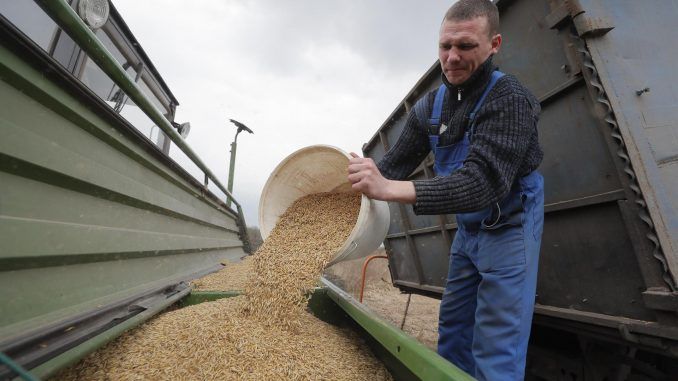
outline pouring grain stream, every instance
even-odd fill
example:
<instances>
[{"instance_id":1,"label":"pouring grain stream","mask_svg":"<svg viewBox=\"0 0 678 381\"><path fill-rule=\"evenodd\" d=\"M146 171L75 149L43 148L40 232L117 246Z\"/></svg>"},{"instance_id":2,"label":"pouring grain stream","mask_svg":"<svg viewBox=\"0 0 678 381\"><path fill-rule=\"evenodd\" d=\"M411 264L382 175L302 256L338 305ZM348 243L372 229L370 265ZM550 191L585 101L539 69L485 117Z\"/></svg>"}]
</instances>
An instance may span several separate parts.
<instances>
[{"instance_id":1,"label":"pouring grain stream","mask_svg":"<svg viewBox=\"0 0 678 381\"><path fill-rule=\"evenodd\" d=\"M317 285L319 277L326 265L345 241L356 222L360 206L360 195L355 193L321 193L303 197L293 204L280 218L274 229L253 258L253 269L246 285L246 296L250 302L248 311L268 321L292 325L297 323L295 316L304 310L311 290Z\"/></svg>"}]
</instances>

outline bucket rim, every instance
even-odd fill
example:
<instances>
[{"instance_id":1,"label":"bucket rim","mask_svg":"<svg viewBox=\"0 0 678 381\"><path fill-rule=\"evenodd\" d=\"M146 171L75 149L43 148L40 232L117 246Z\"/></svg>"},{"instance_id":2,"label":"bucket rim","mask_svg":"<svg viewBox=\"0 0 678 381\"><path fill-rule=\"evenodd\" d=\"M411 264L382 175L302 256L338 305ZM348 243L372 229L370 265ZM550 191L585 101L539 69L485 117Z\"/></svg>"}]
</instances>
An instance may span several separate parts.
<instances>
[{"instance_id":1,"label":"bucket rim","mask_svg":"<svg viewBox=\"0 0 678 381\"><path fill-rule=\"evenodd\" d=\"M291 161L303 154L309 151L322 151L331 152L346 158L348 167L348 162L351 158L350 154L342 149L333 145L321 144L317 144L303 147L294 151L285 157L274 169L269 176L262 190L259 202L258 217L259 227L263 241L269 236L274 226L267 226L264 222L264 211L266 200L264 196L268 194L278 173ZM337 253L345 252L356 239L361 223L367 220L370 212L370 199L361 193L361 200L359 212L354 225L344 243L331 257L329 261L335 261ZM343 184L335 188L340 188ZM292 203L298 199L297 197ZM348 183L348 178L345 182Z\"/></svg>"}]
</instances>

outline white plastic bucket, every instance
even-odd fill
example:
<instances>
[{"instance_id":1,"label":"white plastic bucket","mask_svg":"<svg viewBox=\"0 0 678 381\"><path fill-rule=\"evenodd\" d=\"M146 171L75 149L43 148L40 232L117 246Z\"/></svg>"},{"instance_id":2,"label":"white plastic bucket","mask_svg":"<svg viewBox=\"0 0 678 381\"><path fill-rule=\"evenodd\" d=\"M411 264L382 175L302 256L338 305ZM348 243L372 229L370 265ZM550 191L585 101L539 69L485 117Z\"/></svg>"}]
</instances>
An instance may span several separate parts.
<instances>
[{"instance_id":1,"label":"white plastic bucket","mask_svg":"<svg viewBox=\"0 0 678 381\"><path fill-rule=\"evenodd\" d=\"M327 145L315 145L300 149L286 157L274 170L269 177L263 189L259 205L259 226L263 240L267 238L282 213L298 199L306 195L324 192L352 192L351 186L347 179L347 169L350 155L339 148ZM356 224L345 242L327 266L341 261L363 257L370 254L380 246L388 231L390 215L387 203L370 199L363 195Z\"/></svg>"}]
</instances>

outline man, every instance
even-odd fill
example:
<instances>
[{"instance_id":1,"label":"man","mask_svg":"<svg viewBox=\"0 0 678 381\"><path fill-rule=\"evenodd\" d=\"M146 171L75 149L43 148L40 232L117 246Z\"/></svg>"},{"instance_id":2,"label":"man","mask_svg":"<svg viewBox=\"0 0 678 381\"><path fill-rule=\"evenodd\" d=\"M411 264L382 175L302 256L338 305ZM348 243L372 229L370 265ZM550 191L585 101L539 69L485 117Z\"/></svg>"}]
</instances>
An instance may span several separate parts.
<instances>
[{"instance_id":1,"label":"man","mask_svg":"<svg viewBox=\"0 0 678 381\"><path fill-rule=\"evenodd\" d=\"M353 154L348 169L348 177L354 188L371 198L412 204L416 214L456 214L458 230L451 248L449 273L440 308L438 352L469 374L481 380L522 380L534 304L539 250L543 225L543 179L536 170L544 155L538 143L537 123L540 106L534 96L512 76L495 70L491 57L501 49L502 37L498 32L499 18L496 6L490 0L460 0L448 10L441 25L439 39L439 59L443 74L443 86L420 99L408 116L403 132L396 143L378 164ZM403 181L431 151L435 157L434 170L436 177L428 180Z\"/></svg>"}]
</instances>

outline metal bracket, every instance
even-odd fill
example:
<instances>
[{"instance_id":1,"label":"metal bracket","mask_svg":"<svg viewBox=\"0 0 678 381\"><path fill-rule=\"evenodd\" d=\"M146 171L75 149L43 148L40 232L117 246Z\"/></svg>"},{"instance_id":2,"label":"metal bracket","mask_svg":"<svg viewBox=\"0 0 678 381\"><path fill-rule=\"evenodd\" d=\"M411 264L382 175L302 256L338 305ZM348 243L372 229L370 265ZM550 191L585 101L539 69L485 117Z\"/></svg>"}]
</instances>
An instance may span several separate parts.
<instances>
[{"instance_id":1,"label":"metal bracket","mask_svg":"<svg viewBox=\"0 0 678 381\"><path fill-rule=\"evenodd\" d=\"M642 293L643 303L649 308L657 310L667 311L678 312L678 292L674 292L653 290L650 289Z\"/></svg>"},{"instance_id":2,"label":"metal bracket","mask_svg":"<svg viewBox=\"0 0 678 381\"><path fill-rule=\"evenodd\" d=\"M605 34L615 27L606 18L598 17L590 17L585 14L587 13L583 13L573 18L575 28L580 37L598 37Z\"/></svg>"},{"instance_id":3,"label":"metal bracket","mask_svg":"<svg viewBox=\"0 0 678 381\"><path fill-rule=\"evenodd\" d=\"M635 344L647 346L655 348L661 348L665 350L670 350L671 346L669 345L660 338L656 337L652 337L632 332L632 328L625 324L621 324L618 326L618 330L622 338L627 341Z\"/></svg>"}]
</instances>

